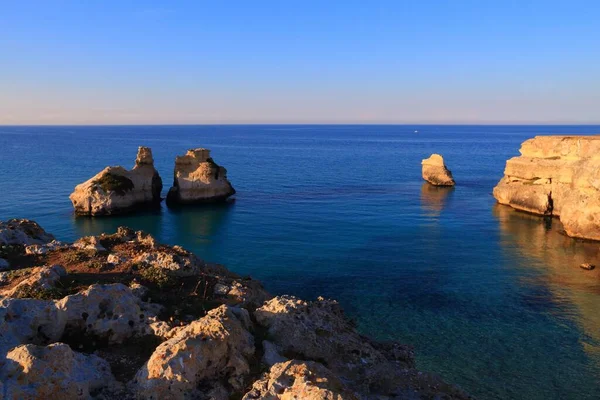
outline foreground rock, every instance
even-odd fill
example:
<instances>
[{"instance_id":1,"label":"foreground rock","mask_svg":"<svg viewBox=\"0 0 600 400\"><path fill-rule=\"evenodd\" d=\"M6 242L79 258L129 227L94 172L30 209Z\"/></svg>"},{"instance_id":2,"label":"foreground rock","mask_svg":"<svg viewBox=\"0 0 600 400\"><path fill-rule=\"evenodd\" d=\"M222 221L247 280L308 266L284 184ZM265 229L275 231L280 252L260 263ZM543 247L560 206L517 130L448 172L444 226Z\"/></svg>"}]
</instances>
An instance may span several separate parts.
<instances>
[{"instance_id":1,"label":"foreground rock","mask_svg":"<svg viewBox=\"0 0 600 400\"><path fill-rule=\"evenodd\" d=\"M23 219L12 219L5 222L0 221L0 246L12 246L16 245L20 246L37 245L42 245L50 242L54 240L54 236L48 233L38 224L34 221Z\"/></svg>"},{"instance_id":2,"label":"foreground rock","mask_svg":"<svg viewBox=\"0 0 600 400\"><path fill-rule=\"evenodd\" d=\"M292 360L274 365L264 377L253 384L252 390L244 396L243 400L271 399L276 400L287 399L320 400L324 399L339 400L359 400L334 374L321 364L309 361Z\"/></svg>"},{"instance_id":3,"label":"foreground rock","mask_svg":"<svg viewBox=\"0 0 600 400\"><path fill-rule=\"evenodd\" d=\"M44 247L44 251L27 251L32 235L24 235L22 244L14 239L7 255L11 269L2 273L0 307L0 399L197 399L201 400L316 399L360 400L423 399L468 399L468 395L434 376L415 370L412 349L396 343L378 343L360 335L335 301L321 299L311 302L288 296L271 297L256 280L238 276L220 265L208 264L181 247L163 245L146 233L121 227L115 233L83 238L72 244L65 243ZM21 225L38 226L22 220Z\"/></svg>"},{"instance_id":4,"label":"foreground rock","mask_svg":"<svg viewBox=\"0 0 600 400\"><path fill-rule=\"evenodd\" d=\"M422 160L422 175L424 180L435 186L454 186L455 184L452 174L446 167L442 156L438 154L432 154L429 158Z\"/></svg>"},{"instance_id":5,"label":"foreground rock","mask_svg":"<svg viewBox=\"0 0 600 400\"><path fill-rule=\"evenodd\" d=\"M227 172L225 168L216 164L210 156L210 150L201 148L187 150L185 155L176 157L174 175L174 182L168 193L167 200L168 204L187 204L213 202L222 201L235 194L235 190L227 178Z\"/></svg>"},{"instance_id":6,"label":"foreground rock","mask_svg":"<svg viewBox=\"0 0 600 400\"><path fill-rule=\"evenodd\" d=\"M492 192L499 203L511 206L516 209L541 215L558 216L567 234L573 237L596 240L600 240L600 136L538 136L523 143L520 150L521 156L512 158L507 161L503 177Z\"/></svg>"},{"instance_id":7,"label":"foreground rock","mask_svg":"<svg viewBox=\"0 0 600 400\"><path fill-rule=\"evenodd\" d=\"M133 169L128 170L120 166L107 167L92 178L76 187L70 198L77 214L95 216L119 214L131 211L141 207L154 206L159 204L161 200L162 181L154 166L151 149L146 147L140 147Z\"/></svg>"},{"instance_id":8,"label":"foreground rock","mask_svg":"<svg viewBox=\"0 0 600 400\"><path fill-rule=\"evenodd\" d=\"M198 398L203 394L197 390L200 383L211 392L211 396L227 398L229 393L222 385L222 381L237 392L244 388L244 377L251 373L248 359L254 352L254 339L248 331L250 320L247 310L241 309L236 310L226 306L221 306L209 312L205 317L191 323L184 328L178 329L174 337L158 346L146 364L137 374L132 384L138 398L175 399Z\"/></svg>"},{"instance_id":9,"label":"foreground rock","mask_svg":"<svg viewBox=\"0 0 600 400\"><path fill-rule=\"evenodd\" d=\"M91 394L99 389L113 386L115 382L110 370L110 366L105 360L93 355L85 355L72 351L68 345L61 343L57 343L48 346L24 345L12 349L6 356L5 364L0 368L1 386L4 395L0 397L7 400L28 399L86 399L91 398Z\"/></svg>"}]
</instances>

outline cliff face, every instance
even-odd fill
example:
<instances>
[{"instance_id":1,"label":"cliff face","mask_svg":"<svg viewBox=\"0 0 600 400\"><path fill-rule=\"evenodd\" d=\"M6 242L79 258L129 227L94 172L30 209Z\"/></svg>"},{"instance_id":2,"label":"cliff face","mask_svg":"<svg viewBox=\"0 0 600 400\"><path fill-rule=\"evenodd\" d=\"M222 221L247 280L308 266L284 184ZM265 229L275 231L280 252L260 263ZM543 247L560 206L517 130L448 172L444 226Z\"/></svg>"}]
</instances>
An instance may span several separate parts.
<instances>
[{"instance_id":1,"label":"cliff face","mask_svg":"<svg viewBox=\"0 0 600 400\"><path fill-rule=\"evenodd\" d=\"M516 209L542 215L559 216L567 234L573 237L600 240L600 136L538 136L523 143L520 150L521 156L507 160L504 176L494 189L493 194L499 203L509 205Z\"/></svg>"},{"instance_id":2,"label":"cliff face","mask_svg":"<svg viewBox=\"0 0 600 400\"><path fill-rule=\"evenodd\" d=\"M156 204L160 204L160 195L162 188L162 181L154 166L151 149L146 147L139 147L135 164L131 171L119 166L107 167L90 179L76 187L70 198L77 214L94 216L118 214L128 212L138 207Z\"/></svg>"},{"instance_id":3,"label":"cliff face","mask_svg":"<svg viewBox=\"0 0 600 400\"><path fill-rule=\"evenodd\" d=\"M235 194L235 190L227 178L227 173L226 169L216 164L210 156L210 150L201 148L187 150L185 155L176 157L174 175L174 184L170 189L167 198L168 204L187 204L222 201Z\"/></svg>"}]
</instances>

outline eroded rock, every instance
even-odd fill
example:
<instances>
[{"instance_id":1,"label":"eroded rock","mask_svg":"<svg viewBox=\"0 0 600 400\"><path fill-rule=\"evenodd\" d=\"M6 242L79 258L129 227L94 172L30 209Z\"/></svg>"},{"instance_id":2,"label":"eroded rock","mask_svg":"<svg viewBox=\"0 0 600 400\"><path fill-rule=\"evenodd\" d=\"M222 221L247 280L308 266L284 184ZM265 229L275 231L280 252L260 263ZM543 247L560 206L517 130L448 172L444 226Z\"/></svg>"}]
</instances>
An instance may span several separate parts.
<instances>
[{"instance_id":1,"label":"eroded rock","mask_svg":"<svg viewBox=\"0 0 600 400\"><path fill-rule=\"evenodd\" d=\"M187 150L185 155L176 157L174 175L174 182L168 193L167 200L168 204L185 204L215 202L222 201L235 194L235 190L227 178L227 172L225 168L216 164L210 156L210 150L201 148Z\"/></svg>"},{"instance_id":2,"label":"eroded rock","mask_svg":"<svg viewBox=\"0 0 600 400\"><path fill-rule=\"evenodd\" d=\"M437 154L432 154L429 158L422 160L422 175L424 180L435 186L454 186L455 184L452 174L447 168L441 155Z\"/></svg>"},{"instance_id":3,"label":"eroded rock","mask_svg":"<svg viewBox=\"0 0 600 400\"><path fill-rule=\"evenodd\" d=\"M28 399L90 399L92 392L114 385L114 380L107 362L94 355L85 355L72 351L68 345L61 343L56 343L48 346L24 345L13 348L6 356L6 361L0 370L3 386L2 398L7 400Z\"/></svg>"},{"instance_id":4,"label":"eroded rock","mask_svg":"<svg viewBox=\"0 0 600 400\"><path fill-rule=\"evenodd\" d=\"M348 390L341 380L325 367L317 362L292 360L275 364L264 377L254 383L252 389L244 395L243 400L285 400L289 399L316 400L358 400L355 394Z\"/></svg>"},{"instance_id":5,"label":"eroded rock","mask_svg":"<svg viewBox=\"0 0 600 400\"><path fill-rule=\"evenodd\" d=\"M67 321L67 313L62 309L58 308L54 302L49 300L0 298L0 342L0 360L7 351L16 346L23 344L46 344L58 341L62 335Z\"/></svg>"},{"instance_id":6,"label":"eroded rock","mask_svg":"<svg viewBox=\"0 0 600 400\"><path fill-rule=\"evenodd\" d=\"M150 324L156 321L155 315L159 311L160 306L142 302L139 297L134 294L131 289L121 283L102 285L92 285L87 289L76 294L65 297L57 302L57 307L65 311L67 320L66 327L72 333L79 333L105 339L110 343L120 343L134 336L141 336L153 334Z\"/></svg>"},{"instance_id":7,"label":"eroded rock","mask_svg":"<svg viewBox=\"0 0 600 400\"><path fill-rule=\"evenodd\" d=\"M34 221L23 219L12 219L4 222L0 220L0 246L13 245L21 245L25 246L30 245L41 245L55 240L54 236L48 233L38 224Z\"/></svg>"},{"instance_id":8,"label":"eroded rock","mask_svg":"<svg viewBox=\"0 0 600 400\"><path fill-rule=\"evenodd\" d=\"M249 318L246 310L233 308L224 305L210 311L206 316L182 328L176 328L176 334L170 339L158 346L146 364L138 372L131 385L137 397L143 399L182 399L198 397L197 387L201 383L207 384L212 383L211 387L218 387L218 380L224 380L235 390L241 390L244 385L244 376L250 372L248 357L254 353L253 337L248 331Z\"/></svg>"},{"instance_id":9,"label":"eroded rock","mask_svg":"<svg viewBox=\"0 0 600 400\"><path fill-rule=\"evenodd\" d=\"M31 297L31 294L40 291L48 291L54 289L58 281L67 274L66 270L60 265L35 267L28 276L9 290L4 291L0 291L0 295L17 298Z\"/></svg>"},{"instance_id":10,"label":"eroded rock","mask_svg":"<svg viewBox=\"0 0 600 400\"><path fill-rule=\"evenodd\" d=\"M154 166L151 150L146 147L139 147L134 169L128 170L120 166L108 167L84 183L77 185L70 197L77 214L94 216L105 215L110 215L128 212L143 206L157 205L161 202L162 181Z\"/></svg>"},{"instance_id":11,"label":"eroded rock","mask_svg":"<svg viewBox=\"0 0 600 400\"><path fill-rule=\"evenodd\" d=\"M600 240L600 136L538 136L524 142L520 148L521 156L512 158L507 161L504 176L494 189L493 193L498 202L520 210L542 215L558 216L568 236L589 239Z\"/></svg>"}]
</instances>

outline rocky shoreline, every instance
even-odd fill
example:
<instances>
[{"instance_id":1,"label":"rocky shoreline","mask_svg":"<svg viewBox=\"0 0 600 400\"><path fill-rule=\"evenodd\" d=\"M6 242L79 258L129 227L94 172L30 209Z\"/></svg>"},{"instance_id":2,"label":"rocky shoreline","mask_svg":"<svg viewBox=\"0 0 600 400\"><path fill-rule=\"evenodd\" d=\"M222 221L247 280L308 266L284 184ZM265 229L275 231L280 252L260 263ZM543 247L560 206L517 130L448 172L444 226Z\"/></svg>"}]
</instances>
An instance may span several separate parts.
<instances>
[{"instance_id":1,"label":"rocky shoreline","mask_svg":"<svg viewBox=\"0 0 600 400\"><path fill-rule=\"evenodd\" d=\"M119 227L116 233L82 238L73 243L61 243L34 222L27 220L0 221L0 321L0 377L0 399L216 399L469 399L469 394L433 375L415 370L413 349L397 343L378 343L359 334L336 301L319 298L314 301L306 301L290 296L271 296L257 280L237 275L220 265L206 263L182 247L163 245L144 232Z\"/></svg>"}]
</instances>

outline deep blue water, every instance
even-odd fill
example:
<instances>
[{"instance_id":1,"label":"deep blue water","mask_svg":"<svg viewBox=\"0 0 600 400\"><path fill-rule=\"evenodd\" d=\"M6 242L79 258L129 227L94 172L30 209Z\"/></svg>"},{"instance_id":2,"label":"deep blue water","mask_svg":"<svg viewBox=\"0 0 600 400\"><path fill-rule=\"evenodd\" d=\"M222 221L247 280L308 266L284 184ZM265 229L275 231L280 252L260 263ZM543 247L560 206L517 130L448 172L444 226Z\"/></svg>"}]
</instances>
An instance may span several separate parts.
<instances>
[{"instance_id":1,"label":"deep blue water","mask_svg":"<svg viewBox=\"0 0 600 400\"><path fill-rule=\"evenodd\" d=\"M416 346L419 368L440 374L482 399L596 399L600 390L600 274L579 269L580 262L600 260L600 245L575 241L560 234L560 224L497 206L490 192L501 176L507 158L517 155L521 141L538 134L600 134L600 126L124 126L120 127L0 127L0 220L15 217L34 219L63 241L111 230L122 224L153 233L163 242L182 245L207 260L226 264L231 270L259 278L275 294L289 293L311 299L320 295L338 299L363 332L381 339L393 339ZM167 191L171 182L174 157L193 147L209 147L216 162L225 166L238 193L233 205L198 207L175 211L163 207L160 212L105 219L74 218L68 196L74 187L108 165L133 166L138 145L150 146ZM458 183L455 189L434 189L422 183L419 162L434 152L443 154Z\"/></svg>"}]
</instances>

